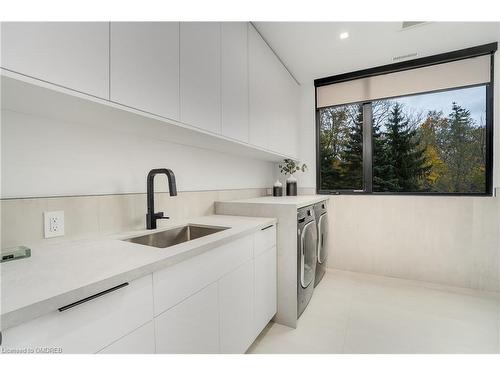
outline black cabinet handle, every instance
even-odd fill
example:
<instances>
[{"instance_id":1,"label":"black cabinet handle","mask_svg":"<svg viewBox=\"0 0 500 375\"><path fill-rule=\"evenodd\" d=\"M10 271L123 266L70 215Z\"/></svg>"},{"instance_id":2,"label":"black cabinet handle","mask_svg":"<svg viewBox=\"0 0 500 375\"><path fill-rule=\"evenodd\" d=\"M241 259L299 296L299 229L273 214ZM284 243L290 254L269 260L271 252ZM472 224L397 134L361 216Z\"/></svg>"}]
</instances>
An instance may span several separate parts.
<instances>
[{"instance_id":1,"label":"black cabinet handle","mask_svg":"<svg viewBox=\"0 0 500 375\"><path fill-rule=\"evenodd\" d=\"M262 228L261 227L261 231L263 231L267 229L271 228L275 225L273 224L274 225L270 225L266 227Z\"/></svg>"},{"instance_id":2,"label":"black cabinet handle","mask_svg":"<svg viewBox=\"0 0 500 375\"><path fill-rule=\"evenodd\" d=\"M57 310L60 312L62 312L89 301L109 293L127 286L130 284L127 282L122 284L121 284L106 290L80 300L62 307Z\"/></svg>"}]
</instances>

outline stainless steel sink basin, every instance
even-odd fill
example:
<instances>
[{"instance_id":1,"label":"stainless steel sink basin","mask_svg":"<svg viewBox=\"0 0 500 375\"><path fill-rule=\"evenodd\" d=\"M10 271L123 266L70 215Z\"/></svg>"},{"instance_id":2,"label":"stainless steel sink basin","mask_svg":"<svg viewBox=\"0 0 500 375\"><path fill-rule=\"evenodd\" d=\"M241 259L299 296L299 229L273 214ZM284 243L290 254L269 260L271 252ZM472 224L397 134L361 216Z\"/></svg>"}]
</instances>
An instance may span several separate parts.
<instances>
[{"instance_id":1,"label":"stainless steel sink basin","mask_svg":"<svg viewBox=\"0 0 500 375\"><path fill-rule=\"evenodd\" d=\"M125 239L124 241L160 248L164 248L216 233L230 228L227 227L207 226L198 225L187 225L185 226L171 229L142 236Z\"/></svg>"}]
</instances>

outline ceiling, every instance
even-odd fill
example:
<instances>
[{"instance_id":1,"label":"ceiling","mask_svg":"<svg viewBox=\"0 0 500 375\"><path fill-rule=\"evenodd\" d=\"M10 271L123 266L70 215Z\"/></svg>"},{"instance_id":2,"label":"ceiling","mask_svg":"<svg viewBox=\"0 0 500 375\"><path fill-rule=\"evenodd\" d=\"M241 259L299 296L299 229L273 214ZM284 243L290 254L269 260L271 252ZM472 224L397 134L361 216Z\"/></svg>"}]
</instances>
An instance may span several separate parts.
<instances>
[{"instance_id":1,"label":"ceiling","mask_svg":"<svg viewBox=\"0 0 500 375\"><path fill-rule=\"evenodd\" d=\"M402 30L402 22L253 22L261 34L299 83L304 84L311 83L315 79L347 72L393 63L394 56L418 54L407 59L417 58L460 49L500 40L500 22L427 22ZM341 32L349 32L349 38L342 40L338 37Z\"/></svg>"}]
</instances>

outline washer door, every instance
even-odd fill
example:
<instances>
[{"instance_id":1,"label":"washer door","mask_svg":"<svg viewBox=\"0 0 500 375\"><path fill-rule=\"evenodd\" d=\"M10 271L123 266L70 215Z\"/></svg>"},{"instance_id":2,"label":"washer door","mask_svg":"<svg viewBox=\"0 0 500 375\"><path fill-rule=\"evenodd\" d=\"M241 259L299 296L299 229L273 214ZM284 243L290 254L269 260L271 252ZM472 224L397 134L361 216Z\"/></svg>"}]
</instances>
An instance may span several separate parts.
<instances>
[{"instance_id":1,"label":"washer door","mask_svg":"<svg viewBox=\"0 0 500 375\"><path fill-rule=\"evenodd\" d=\"M326 261L328 253L328 248L327 244L328 238L328 218L327 213L323 213L320 217L318 221L318 251L317 255L318 263L322 264Z\"/></svg>"},{"instance_id":2,"label":"washer door","mask_svg":"<svg viewBox=\"0 0 500 375\"><path fill-rule=\"evenodd\" d=\"M307 224L304 227L301 234L301 243L300 280L302 288L307 288L313 280L315 275L316 256L317 238L317 230L315 221L312 221Z\"/></svg>"}]
</instances>

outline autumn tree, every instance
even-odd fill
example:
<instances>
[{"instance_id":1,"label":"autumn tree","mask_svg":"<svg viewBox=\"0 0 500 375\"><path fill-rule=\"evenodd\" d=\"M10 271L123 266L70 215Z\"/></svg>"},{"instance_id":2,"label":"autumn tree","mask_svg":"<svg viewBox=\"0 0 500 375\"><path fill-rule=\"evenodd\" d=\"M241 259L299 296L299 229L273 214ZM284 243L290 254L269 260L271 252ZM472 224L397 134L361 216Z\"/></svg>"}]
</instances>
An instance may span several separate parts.
<instances>
[{"instance_id":1,"label":"autumn tree","mask_svg":"<svg viewBox=\"0 0 500 375\"><path fill-rule=\"evenodd\" d=\"M484 145L485 131L485 127L476 127L475 122L471 117L470 111L453 102L452 105L452 110L447 119L446 126L441 128L438 135L442 154L442 158L449 170L449 182L448 191L456 192L484 191L485 183L485 175L484 171L485 159Z\"/></svg>"}]
</instances>

